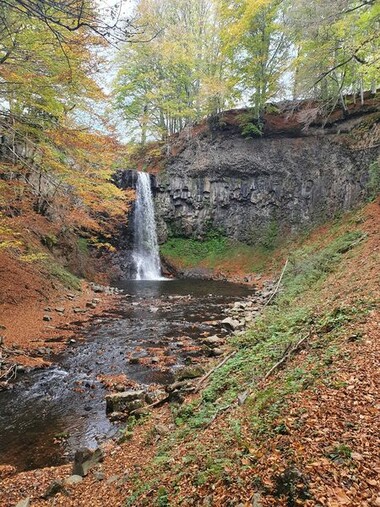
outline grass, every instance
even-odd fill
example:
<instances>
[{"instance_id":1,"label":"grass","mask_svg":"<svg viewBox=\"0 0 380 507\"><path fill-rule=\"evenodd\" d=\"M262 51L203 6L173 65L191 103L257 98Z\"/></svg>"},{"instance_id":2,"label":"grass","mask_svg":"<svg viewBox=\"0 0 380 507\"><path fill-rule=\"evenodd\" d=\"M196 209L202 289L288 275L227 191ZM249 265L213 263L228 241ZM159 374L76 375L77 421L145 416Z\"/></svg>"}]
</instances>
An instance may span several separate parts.
<instances>
[{"instance_id":1,"label":"grass","mask_svg":"<svg viewBox=\"0 0 380 507\"><path fill-rule=\"evenodd\" d=\"M66 287L71 289L80 290L81 286L81 282L80 279L64 268L58 264L54 263L50 263L48 267L51 275L59 280Z\"/></svg>"},{"instance_id":2,"label":"grass","mask_svg":"<svg viewBox=\"0 0 380 507\"><path fill-rule=\"evenodd\" d=\"M234 266L235 264L246 272L260 272L265 268L268 258L268 249L262 245L256 247L233 241L223 236L216 235L203 240L199 240L176 237L170 238L166 243L161 246L161 254L170 261L177 265L188 268L203 266L201 267L228 269Z\"/></svg>"}]
</instances>

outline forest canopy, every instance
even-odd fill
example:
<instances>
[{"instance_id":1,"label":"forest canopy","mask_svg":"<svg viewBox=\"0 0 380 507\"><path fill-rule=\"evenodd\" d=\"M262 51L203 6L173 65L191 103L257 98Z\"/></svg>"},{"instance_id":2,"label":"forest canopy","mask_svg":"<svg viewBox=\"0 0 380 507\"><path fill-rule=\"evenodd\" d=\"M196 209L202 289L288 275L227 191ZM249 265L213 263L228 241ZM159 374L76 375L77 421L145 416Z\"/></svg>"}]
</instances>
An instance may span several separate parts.
<instances>
[{"instance_id":1,"label":"forest canopy","mask_svg":"<svg viewBox=\"0 0 380 507\"><path fill-rule=\"evenodd\" d=\"M346 109L345 95L352 94L361 101L365 90L376 90L380 61L379 35L380 31L380 2L373 0L237 0L138 0L136 7L136 23L144 29L144 34L125 44L117 57L118 73L114 83L115 107L123 116L130 136L143 144L149 139L164 139L169 135L180 131L205 117L214 115L229 107L249 106L258 122L266 105L272 101L287 99L315 99L320 100L326 114L338 105Z\"/></svg>"}]
</instances>

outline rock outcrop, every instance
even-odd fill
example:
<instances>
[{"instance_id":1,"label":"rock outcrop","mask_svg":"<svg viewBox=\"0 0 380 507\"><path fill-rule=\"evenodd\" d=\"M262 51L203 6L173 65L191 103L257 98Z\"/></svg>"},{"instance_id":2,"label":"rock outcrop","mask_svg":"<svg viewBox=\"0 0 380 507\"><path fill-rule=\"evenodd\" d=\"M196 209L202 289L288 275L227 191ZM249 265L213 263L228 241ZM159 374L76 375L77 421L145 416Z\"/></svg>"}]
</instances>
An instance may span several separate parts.
<instances>
[{"instance_id":1,"label":"rock outcrop","mask_svg":"<svg viewBox=\"0 0 380 507\"><path fill-rule=\"evenodd\" d=\"M378 148L355 150L342 143L338 135L317 135L305 137L289 137L245 139L239 135L226 135L219 131L216 135L191 142L181 154L171 160L156 179L156 216L160 242L164 242L170 235L199 238L216 229L228 237L245 242L270 241L270 237L281 232L295 232L316 224L354 207L364 200L367 194L370 164L379 154Z\"/></svg>"}]
</instances>

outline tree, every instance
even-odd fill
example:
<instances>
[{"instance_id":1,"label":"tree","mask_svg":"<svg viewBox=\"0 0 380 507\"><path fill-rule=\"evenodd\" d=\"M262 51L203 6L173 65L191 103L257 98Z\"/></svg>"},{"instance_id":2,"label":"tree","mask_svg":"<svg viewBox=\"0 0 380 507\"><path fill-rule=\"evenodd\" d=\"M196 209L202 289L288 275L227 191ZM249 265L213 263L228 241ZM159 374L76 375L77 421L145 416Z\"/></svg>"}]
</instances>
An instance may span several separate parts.
<instances>
[{"instance_id":1,"label":"tree","mask_svg":"<svg viewBox=\"0 0 380 507\"><path fill-rule=\"evenodd\" d=\"M339 102L346 111L345 93L360 94L363 100L364 89L376 90L376 81L380 66L380 48L379 41L380 19L380 3L370 0L366 1L340 0L334 2L297 0L296 2L288 2L286 27L298 49L298 54L293 63L296 70L296 87L302 97L312 97L322 100L328 110L334 109Z\"/></svg>"},{"instance_id":2,"label":"tree","mask_svg":"<svg viewBox=\"0 0 380 507\"><path fill-rule=\"evenodd\" d=\"M137 7L137 19L145 31L144 36L149 42L140 43L137 39L133 45L126 44L118 58L119 70L115 83L116 106L122 113L132 129L136 129L142 133L140 139L143 144L148 137L165 139L169 135L179 131L206 116L222 110L228 103L228 80L225 80L225 68L221 50L218 2L206 0L196 0L192 2L181 0L141 0Z\"/></svg>"},{"instance_id":3,"label":"tree","mask_svg":"<svg viewBox=\"0 0 380 507\"><path fill-rule=\"evenodd\" d=\"M56 22L53 31L47 21L26 11L16 11L9 1L0 4L0 130L2 142L1 178L9 182L16 181L21 183L15 189L27 185L34 195L34 209L40 213L50 213L53 207L67 213L67 207L56 204L60 202L75 202L82 210L82 217L94 213L100 218L105 212L111 217L116 211L121 212L125 203L122 193L109 183L118 147L113 138L88 127L85 122L91 112L92 118L97 117L95 110L90 110L96 103L104 101L104 94L95 80L97 69L102 62L97 53L106 45L104 37L95 34L90 27L84 26L77 30L70 31Z\"/></svg>"}]
</instances>

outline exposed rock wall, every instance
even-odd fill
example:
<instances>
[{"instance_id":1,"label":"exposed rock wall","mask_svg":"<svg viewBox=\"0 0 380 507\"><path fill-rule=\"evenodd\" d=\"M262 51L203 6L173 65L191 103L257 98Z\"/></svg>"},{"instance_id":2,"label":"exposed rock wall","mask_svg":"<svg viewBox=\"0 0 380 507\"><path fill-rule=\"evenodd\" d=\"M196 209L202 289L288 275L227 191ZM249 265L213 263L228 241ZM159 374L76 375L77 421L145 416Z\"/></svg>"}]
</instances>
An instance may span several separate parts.
<instances>
[{"instance_id":1,"label":"exposed rock wall","mask_svg":"<svg viewBox=\"0 0 380 507\"><path fill-rule=\"evenodd\" d=\"M163 242L171 235L197 238L205 236L210 231L217 230L231 238L253 244L271 234L285 234L301 230L356 206L366 198L368 191L369 166L380 155L378 146L358 148L352 124L344 128L344 122L339 129L320 129L308 135L298 132L245 140L236 130L231 129L209 132L189 141L179 154L169 159L164 170L155 177L155 201L159 240Z\"/></svg>"}]
</instances>

